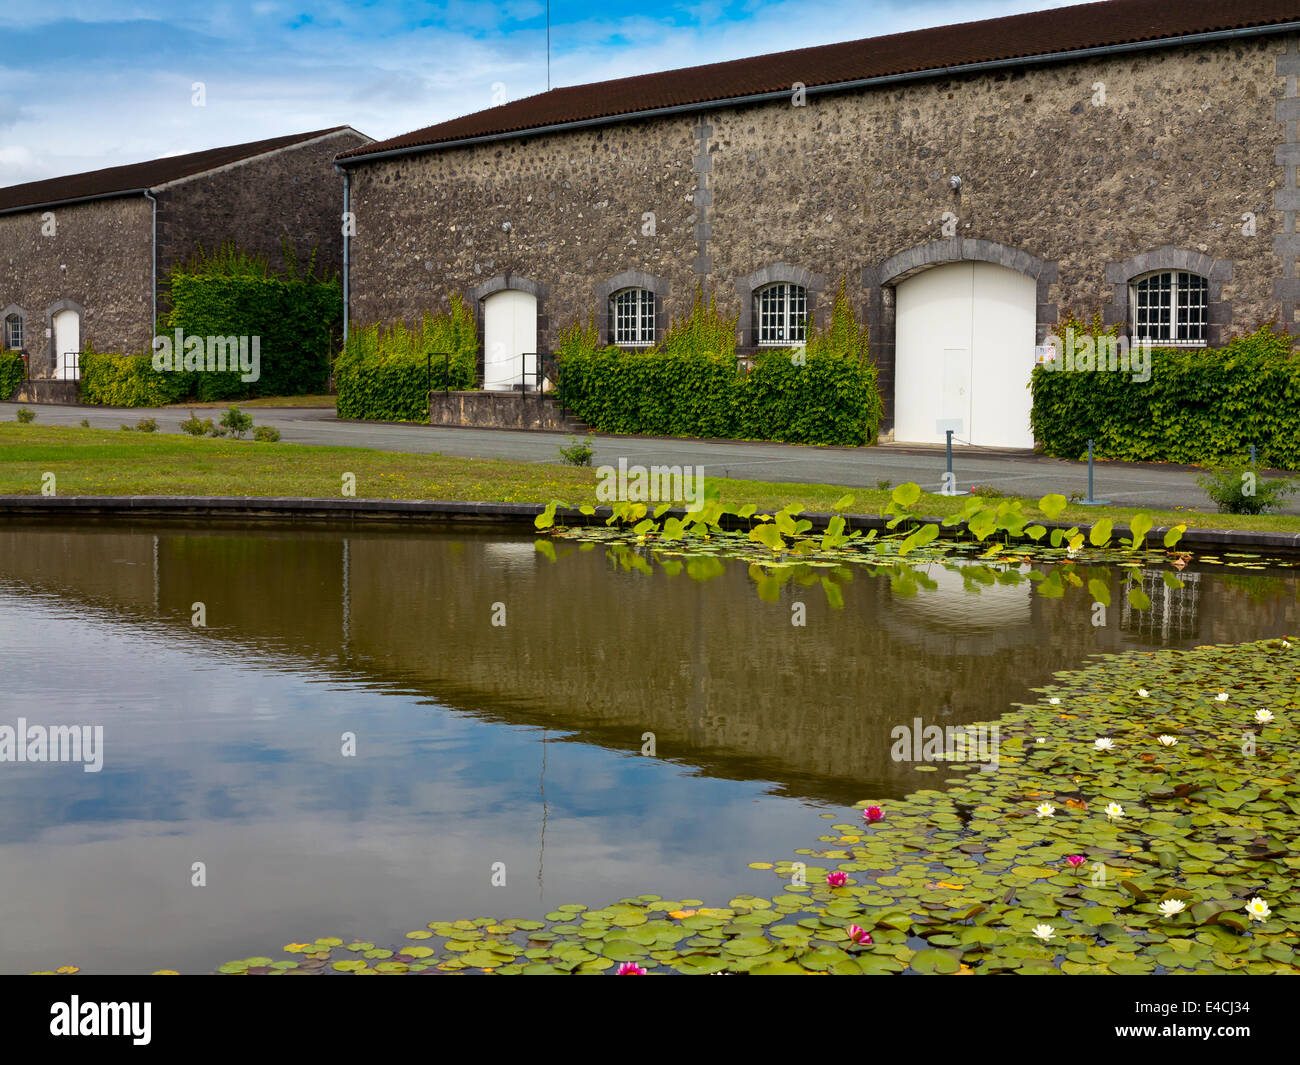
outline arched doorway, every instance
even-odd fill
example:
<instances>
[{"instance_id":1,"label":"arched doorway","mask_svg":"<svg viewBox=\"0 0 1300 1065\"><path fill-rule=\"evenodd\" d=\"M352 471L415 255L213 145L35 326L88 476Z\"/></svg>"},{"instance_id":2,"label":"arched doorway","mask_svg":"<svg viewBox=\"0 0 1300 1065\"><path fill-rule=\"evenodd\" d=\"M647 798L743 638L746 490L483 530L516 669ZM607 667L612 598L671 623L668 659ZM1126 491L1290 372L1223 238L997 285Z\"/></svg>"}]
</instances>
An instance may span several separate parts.
<instances>
[{"instance_id":1,"label":"arched doorway","mask_svg":"<svg viewBox=\"0 0 1300 1065\"><path fill-rule=\"evenodd\" d=\"M484 389L506 391L535 385L537 341L537 299L533 294L521 290L507 289L492 293L483 299L484 341Z\"/></svg>"},{"instance_id":2,"label":"arched doorway","mask_svg":"<svg viewBox=\"0 0 1300 1065\"><path fill-rule=\"evenodd\" d=\"M1036 285L1034 279L1011 269L978 260L945 264L920 272L896 285L895 441L940 444L946 436L937 426L942 422L954 428L954 439L981 446L1029 449L1034 444L1030 423L1031 394L1028 387L1033 366L1036 324Z\"/></svg>"},{"instance_id":3,"label":"arched doorway","mask_svg":"<svg viewBox=\"0 0 1300 1065\"><path fill-rule=\"evenodd\" d=\"M79 356L81 344L80 331L80 314L76 310L66 309L55 312L52 322L55 360L53 377L60 380L77 379L79 375Z\"/></svg>"}]
</instances>

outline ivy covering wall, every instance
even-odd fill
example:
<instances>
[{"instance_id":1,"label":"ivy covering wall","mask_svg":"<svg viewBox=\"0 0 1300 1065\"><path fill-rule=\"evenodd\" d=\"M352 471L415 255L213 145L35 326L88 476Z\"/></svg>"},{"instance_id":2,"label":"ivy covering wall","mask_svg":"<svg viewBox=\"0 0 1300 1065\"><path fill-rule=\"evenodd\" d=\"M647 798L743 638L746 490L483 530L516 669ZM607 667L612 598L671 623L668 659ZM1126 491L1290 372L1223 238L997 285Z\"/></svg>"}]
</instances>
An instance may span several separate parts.
<instances>
[{"instance_id":1,"label":"ivy covering wall","mask_svg":"<svg viewBox=\"0 0 1300 1065\"><path fill-rule=\"evenodd\" d=\"M8 400L14 395L25 376L25 368L23 359L17 351L0 351L0 401Z\"/></svg>"},{"instance_id":2,"label":"ivy covering wall","mask_svg":"<svg viewBox=\"0 0 1300 1065\"><path fill-rule=\"evenodd\" d=\"M672 324L662 342L653 349L624 351L614 347L598 348L595 324L575 325L562 333L559 348L562 401L575 415L597 431L649 435L715 437L854 446L875 442L882 414L876 368L868 356L866 329L858 326L842 283L829 324L825 330L810 330L804 349L762 349L754 355L748 373L736 368L736 319L719 316L715 304L699 295L689 316Z\"/></svg>"},{"instance_id":3,"label":"ivy covering wall","mask_svg":"<svg viewBox=\"0 0 1300 1065\"><path fill-rule=\"evenodd\" d=\"M179 402L233 400L264 396L287 396L322 392L327 388L331 355L340 336L343 310L340 281L315 275L315 255L301 267L289 246L285 248L286 271L273 274L265 257L244 254L228 244L210 255L199 254L173 269L164 288L165 309L159 316L155 335L167 338L174 350L177 329L183 338L200 337L206 344L202 370L186 362L183 349L171 352L179 369L156 370L154 363L156 348L144 353L86 353L81 360L81 398L86 403L141 406ZM252 355L252 338L258 338L257 380L244 381L242 369L207 370L206 339L248 338L243 350Z\"/></svg>"},{"instance_id":4,"label":"ivy covering wall","mask_svg":"<svg viewBox=\"0 0 1300 1065\"><path fill-rule=\"evenodd\" d=\"M1149 381L1134 380L1135 373L1115 370L1033 370L1031 423L1039 448L1048 454L1067 459L1086 457L1088 440L1093 438L1096 455L1111 460L1219 464L1242 460L1254 444L1260 465L1289 469L1300 469L1300 360L1291 354L1292 338L1268 325L1249 335L1235 337L1221 349L1155 349L1151 352ZM1073 327L1076 337L1115 337L1116 333L1074 320L1058 328L1059 336Z\"/></svg>"},{"instance_id":5,"label":"ivy covering wall","mask_svg":"<svg viewBox=\"0 0 1300 1065\"><path fill-rule=\"evenodd\" d=\"M478 350L476 326L472 314L461 297L452 295L450 311L440 315L424 314L415 329L399 322L387 328L377 324L349 329L348 342L335 364L334 373L338 393L337 412L339 417L374 420L426 422L429 414L429 391L438 389L469 390L475 385Z\"/></svg>"}]
</instances>

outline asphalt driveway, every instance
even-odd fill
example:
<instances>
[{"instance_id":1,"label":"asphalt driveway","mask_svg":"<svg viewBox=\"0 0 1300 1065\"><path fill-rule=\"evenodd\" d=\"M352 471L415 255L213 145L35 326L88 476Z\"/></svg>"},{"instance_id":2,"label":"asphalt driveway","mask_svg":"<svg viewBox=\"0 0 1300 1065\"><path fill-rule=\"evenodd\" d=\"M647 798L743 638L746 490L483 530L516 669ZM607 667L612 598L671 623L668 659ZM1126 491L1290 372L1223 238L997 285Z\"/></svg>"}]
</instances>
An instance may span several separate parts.
<instances>
[{"instance_id":1,"label":"asphalt driveway","mask_svg":"<svg viewBox=\"0 0 1300 1065\"><path fill-rule=\"evenodd\" d=\"M825 483L874 488L879 481L914 482L929 490L939 491L945 466L944 450L893 445L865 448L828 448L769 443L596 435L594 463L615 465L623 457L631 465L702 465L705 475L775 482ZM568 441L565 433L451 428L338 420L332 409L286 408L248 408L257 422L279 428L284 441L301 444L362 447L388 451L505 459L541 463L558 462L557 448ZM985 484L1006 492L1034 497L1054 491L1067 495L1087 492L1087 465L1023 453L954 449L954 471L959 489ZM1095 477L1095 494L1118 505L1158 508L1214 509L1195 481L1196 469L1173 465L1097 463ZM78 426L84 418L94 427L113 428L153 416L161 431L173 433L189 414L185 408L137 409L31 404L42 424ZM13 421L18 404L0 403L0 420ZM1300 503L1293 499L1284 512L1300 515ZM220 415L211 408L198 412L204 417Z\"/></svg>"}]
</instances>

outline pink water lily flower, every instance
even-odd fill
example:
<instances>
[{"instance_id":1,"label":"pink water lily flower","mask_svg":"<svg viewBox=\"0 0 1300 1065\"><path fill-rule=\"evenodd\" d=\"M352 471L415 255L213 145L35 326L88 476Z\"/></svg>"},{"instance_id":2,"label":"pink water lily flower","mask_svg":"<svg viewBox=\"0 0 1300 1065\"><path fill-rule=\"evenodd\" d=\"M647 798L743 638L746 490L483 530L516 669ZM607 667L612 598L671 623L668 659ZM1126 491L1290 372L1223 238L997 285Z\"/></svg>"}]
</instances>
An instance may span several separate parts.
<instances>
[{"instance_id":1,"label":"pink water lily flower","mask_svg":"<svg viewBox=\"0 0 1300 1065\"><path fill-rule=\"evenodd\" d=\"M833 888L843 887L847 881L847 875L840 871L836 871L827 875L826 880L829 886Z\"/></svg>"},{"instance_id":2,"label":"pink water lily flower","mask_svg":"<svg viewBox=\"0 0 1300 1065\"><path fill-rule=\"evenodd\" d=\"M868 806L863 813L863 817L866 821L874 823L883 819L884 815L883 810L878 806Z\"/></svg>"},{"instance_id":3,"label":"pink water lily flower","mask_svg":"<svg viewBox=\"0 0 1300 1065\"><path fill-rule=\"evenodd\" d=\"M648 971L632 962L625 962L620 965L615 975L646 975Z\"/></svg>"},{"instance_id":4,"label":"pink water lily flower","mask_svg":"<svg viewBox=\"0 0 1300 1065\"><path fill-rule=\"evenodd\" d=\"M1085 863L1086 859L1083 855L1071 855L1066 858L1067 863L1073 868L1076 868Z\"/></svg>"},{"instance_id":5,"label":"pink water lily flower","mask_svg":"<svg viewBox=\"0 0 1300 1065\"><path fill-rule=\"evenodd\" d=\"M856 924L852 924L848 930L848 936L851 942L863 945L871 945L873 941L869 933Z\"/></svg>"}]
</instances>

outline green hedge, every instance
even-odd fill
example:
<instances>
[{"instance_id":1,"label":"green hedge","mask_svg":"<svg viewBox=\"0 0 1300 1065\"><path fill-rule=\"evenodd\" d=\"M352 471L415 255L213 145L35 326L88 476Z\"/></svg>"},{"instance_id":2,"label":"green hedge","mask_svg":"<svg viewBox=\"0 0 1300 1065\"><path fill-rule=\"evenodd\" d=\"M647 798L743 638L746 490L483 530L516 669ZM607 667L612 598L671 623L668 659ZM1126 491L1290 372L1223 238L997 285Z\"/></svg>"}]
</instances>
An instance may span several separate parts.
<instances>
[{"instance_id":1,"label":"green hedge","mask_svg":"<svg viewBox=\"0 0 1300 1065\"><path fill-rule=\"evenodd\" d=\"M1300 360L1291 354L1292 338L1267 326L1247 336L1233 338L1223 349L1156 349L1151 352L1150 380L1134 382L1132 373L1034 369L1031 423L1041 451L1074 460L1086 456L1088 438L1093 439L1097 456L1114 460L1220 464L1240 460L1254 444L1261 465L1300 470ZM1073 323L1076 330L1095 336L1099 330Z\"/></svg>"},{"instance_id":2,"label":"green hedge","mask_svg":"<svg viewBox=\"0 0 1300 1065\"><path fill-rule=\"evenodd\" d=\"M179 402L186 398L185 389L189 375L157 372L153 368L150 354L101 353L88 350L82 353L79 363L80 375L80 399L82 403L129 407L161 406Z\"/></svg>"},{"instance_id":3,"label":"green hedge","mask_svg":"<svg viewBox=\"0 0 1300 1065\"><path fill-rule=\"evenodd\" d=\"M596 431L634 434L730 438L854 446L875 442L882 413L875 365L867 358L865 329L858 328L842 286L827 330L810 334L805 350L763 349L754 355L749 373L737 370L734 320L719 317L714 306L698 298L690 316L673 326L658 349L629 351L597 347L594 326L574 326L562 334L560 348L561 394L564 404Z\"/></svg>"},{"instance_id":4,"label":"green hedge","mask_svg":"<svg viewBox=\"0 0 1300 1065\"><path fill-rule=\"evenodd\" d=\"M80 362L82 402L109 405L155 406L191 400L203 402L324 392L328 384L330 357L342 324L342 293L338 280L315 277L315 255L304 272L300 270L289 246L285 247L286 273L274 275L265 256L246 255L228 244L207 258L201 253L172 271L166 287L170 308L158 317L157 334L173 342L178 328L184 337L258 337L258 380L245 382L239 369L220 371L155 370L153 347L145 354L86 352ZM177 364L183 364L184 350L171 352Z\"/></svg>"},{"instance_id":5,"label":"green hedge","mask_svg":"<svg viewBox=\"0 0 1300 1065\"><path fill-rule=\"evenodd\" d=\"M260 379L244 383L238 371L184 373L183 397L204 401L320 393L327 387L330 357L342 328L342 290L337 280L293 279L252 276L218 276L173 273L169 283L171 310L160 317L159 333L170 336L178 327L187 336L260 336Z\"/></svg>"},{"instance_id":6,"label":"green hedge","mask_svg":"<svg viewBox=\"0 0 1300 1065\"><path fill-rule=\"evenodd\" d=\"M386 328L376 325L351 328L346 347L335 363L334 372L338 395L337 416L357 419L426 422L429 414L428 399L429 389L469 390L475 385L478 352L477 331L472 315L459 296L452 296L450 312L436 316L425 313L418 327L410 330L403 322ZM431 368L428 357L434 355Z\"/></svg>"},{"instance_id":7,"label":"green hedge","mask_svg":"<svg viewBox=\"0 0 1300 1065\"><path fill-rule=\"evenodd\" d=\"M0 351L0 400L8 400L14 395L25 376L25 368L23 360L19 352L7 351Z\"/></svg>"}]
</instances>

